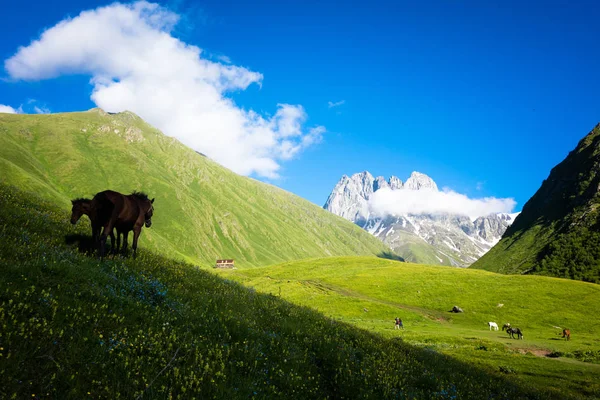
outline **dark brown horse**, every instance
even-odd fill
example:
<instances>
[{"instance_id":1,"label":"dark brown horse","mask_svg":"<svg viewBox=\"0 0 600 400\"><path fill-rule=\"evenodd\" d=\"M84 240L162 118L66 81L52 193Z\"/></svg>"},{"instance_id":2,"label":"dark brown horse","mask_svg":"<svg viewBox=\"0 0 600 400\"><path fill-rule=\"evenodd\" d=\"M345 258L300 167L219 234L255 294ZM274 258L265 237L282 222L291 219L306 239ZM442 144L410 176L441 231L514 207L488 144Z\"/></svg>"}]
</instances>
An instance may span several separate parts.
<instances>
[{"instance_id":1,"label":"dark brown horse","mask_svg":"<svg viewBox=\"0 0 600 400\"><path fill-rule=\"evenodd\" d=\"M142 227L144 224L149 228L152 223L151 219L153 215L153 205L154 199L150 200L146 194L139 192L135 192L130 195L126 195L110 190L106 190L95 195L91 206L93 218L100 222L103 228L99 243L99 251L101 259L105 253L105 245L107 237L114 227L119 233L123 232L124 238L123 250L127 249L127 238L129 231L133 230L134 236L132 245L134 259L136 256L137 244Z\"/></svg>"},{"instance_id":2,"label":"dark brown horse","mask_svg":"<svg viewBox=\"0 0 600 400\"><path fill-rule=\"evenodd\" d=\"M514 340L515 336L514 338L515 333L517 335L517 339L523 339L523 336L522 331L518 328L509 327L506 331Z\"/></svg>"},{"instance_id":3,"label":"dark brown horse","mask_svg":"<svg viewBox=\"0 0 600 400\"><path fill-rule=\"evenodd\" d=\"M74 226L83 215L87 215L90 219L92 227L92 239L95 244L99 237L102 227L98 222L92 219L92 214L91 210L92 200L84 198L79 198L77 199L71 200L72 206L71 222ZM112 230L110 233L111 243L114 253L119 246L118 242L115 249L115 236ZM118 236L116 240L119 240Z\"/></svg>"},{"instance_id":4,"label":"dark brown horse","mask_svg":"<svg viewBox=\"0 0 600 400\"><path fill-rule=\"evenodd\" d=\"M571 340L570 339L570 330L568 329L563 329L563 336L561 337L566 338L567 341Z\"/></svg>"}]
</instances>

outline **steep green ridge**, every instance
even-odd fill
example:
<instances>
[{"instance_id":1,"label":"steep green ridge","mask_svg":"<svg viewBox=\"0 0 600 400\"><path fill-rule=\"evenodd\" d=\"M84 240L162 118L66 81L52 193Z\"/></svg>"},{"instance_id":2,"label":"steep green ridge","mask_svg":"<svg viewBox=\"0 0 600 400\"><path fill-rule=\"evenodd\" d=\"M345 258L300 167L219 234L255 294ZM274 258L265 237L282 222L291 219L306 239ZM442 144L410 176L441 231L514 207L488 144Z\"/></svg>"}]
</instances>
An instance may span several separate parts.
<instances>
[{"instance_id":1,"label":"steep green ridge","mask_svg":"<svg viewBox=\"0 0 600 400\"><path fill-rule=\"evenodd\" d=\"M401 338L406 343L445 354L493 373L508 374L513 382L551 389L565 398L572 396L600 396L600 321L590 318L600 308L600 286L583 282L539 276L510 276L478 270L395 262L371 257L333 257L322 259L304 260L248 270L220 271L221 276L236 280L261 292L278 295L296 304L314 308L338 321L348 323L390 338ZM507 321L523 330L524 340L510 339L506 332L489 330L487 321L494 321L501 327ZM396 316L403 318L405 329L401 331L392 328ZM572 331L572 339L567 342L559 336L565 326ZM449 311L456 304L465 312L454 314Z\"/></svg>"},{"instance_id":2,"label":"steep green ridge","mask_svg":"<svg viewBox=\"0 0 600 400\"><path fill-rule=\"evenodd\" d=\"M470 267L503 273L518 273L547 275L600 283L600 216L598 208L600 204L600 124L598 124L561 163L554 167L540 188L524 206L522 212L508 229L499 243Z\"/></svg>"},{"instance_id":3,"label":"steep green ridge","mask_svg":"<svg viewBox=\"0 0 600 400\"><path fill-rule=\"evenodd\" d=\"M143 230L140 244L163 254L210 267L217 258L234 258L238 267L256 266L296 259L333 255L378 254L388 250L386 246L353 224L329 213L308 201L270 185L238 175L161 133L130 112L108 114L96 108L87 112L41 115L0 114L0 182L11 184L30 192L36 192L70 210L70 199L82 196L90 197L101 190L110 189L126 193L141 189L156 197L153 228Z\"/></svg>"},{"instance_id":4,"label":"steep green ridge","mask_svg":"<svg viewBox=\"0 0 600 400\"><path fill-rule=\"evenodd\" d=\"M533 399L570 398L543 390L538 390L437 353L418 348L335 321L307 308L295 306L275 296L262 294L189 265L157 256L142 247L137 260L116 258L103 261L78 253L77 247L65 244L65 236L88 234L82 225L73 230L64 209L0 184L0 398L111 399L163 399L167 398L264 399L390 398Z\"/></svg>"}]
</instances>

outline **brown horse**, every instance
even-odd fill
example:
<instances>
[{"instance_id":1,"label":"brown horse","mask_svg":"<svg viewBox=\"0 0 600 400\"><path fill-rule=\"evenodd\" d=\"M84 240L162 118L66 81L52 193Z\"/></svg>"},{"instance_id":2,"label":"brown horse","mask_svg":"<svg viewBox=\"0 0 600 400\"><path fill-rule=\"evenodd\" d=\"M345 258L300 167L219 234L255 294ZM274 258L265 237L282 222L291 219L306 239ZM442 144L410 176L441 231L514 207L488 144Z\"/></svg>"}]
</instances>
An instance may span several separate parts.
<instances>
[{"instance_id":1,"label":"brown horse","mask_svg":"<svg viewBox=\"0 0 600 400\"><path fill-rule=\"evenodd\" d=\"M144 224L149 228L152 223L151 219L154 211L153 205L154 199L150 200L146 194L139 192L135 192L129 195L125 195L111 190L106 190L95 195L91 206L93 217L102 224L103 230L99 242L99 247L100 259L105 255L105 245L107 237L114 227L118 232L122 232L124 236L123 250L127 249L127 238L129 231L133 230L134 236L132 245L134 259L136 256L138 239Z\"/></svg>"},{"instance_id":2,"label":"brown horse","mask_svg":"<svg viewBox=\"0 0 600 400\"><path fill-rule=\"evenodd\" d=\"M90 219L92 227L92 238L95 244L98 239L102 228L102 227L98 222L92 219L92 209L91 211L92 200L84 198L79 198L71 200L72 206L71 222L74 226L83 215L87 215ZM113 248L114 253L119 246L118 242L115 249L115 236L112 230L110 233L111 240L111 244ZM116 240L119 240L118 236Z\"/></svg>"},{"instance_id":3,"label":"brown horse","mask_svg":"<svg viewBox=\"0 0 600 400\"><path fill-rule=\"evenodd\" d=\"M570 339L570 330L568 329L563 329L563 334L562 338L566 338L567 341L571 340Z\"/></svg>"}]
</instances>

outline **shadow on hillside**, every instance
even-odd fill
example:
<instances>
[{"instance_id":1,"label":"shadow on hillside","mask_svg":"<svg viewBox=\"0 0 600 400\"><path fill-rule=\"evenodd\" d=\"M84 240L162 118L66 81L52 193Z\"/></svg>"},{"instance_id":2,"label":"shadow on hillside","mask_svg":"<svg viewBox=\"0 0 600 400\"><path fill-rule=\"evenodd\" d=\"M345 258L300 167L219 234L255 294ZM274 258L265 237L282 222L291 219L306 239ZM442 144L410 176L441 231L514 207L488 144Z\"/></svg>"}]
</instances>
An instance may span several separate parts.
<instances>
[{"instance_id":1,"label":"shadow on hillside","mask_svg":"<svg viewBox=\"0 0 600 400\"><path fill-rule=\"evenodd\" d=\"M65 244L72 246L76 244L80 253L92 253L95 249L94 241L91 236L84 235L80 234L69 234L65 236Z\"/></svg>"},{"instance_id":2,"label":"shadow on hillside","mask_svg":"<svg viewBox=\"0 0 600 400\"><path fill-rule=\"evenodd\" d=\"M381 258L386 259L397 261L405 262L405 259L398 255L390 251L386 251L378 254L377 257Z\"/></svg>"},{"instance_id":3,"label":"shadow on hillside","mask_svg":"<svg viewBox=\"0 0 600 400\"><path fill-rule=\"evenodd\" d=\"M65 244L70 246L77 245L78 251L83 254L92 255L97 251L97 247L93 240L91 236L79 234L69 234L65 236ZM113 245L111 240L107 240L107 255L115 255ZM129 255L129 251L124 252L120 252L119 254L125 256Z\"/></svg>"}]
</instances>

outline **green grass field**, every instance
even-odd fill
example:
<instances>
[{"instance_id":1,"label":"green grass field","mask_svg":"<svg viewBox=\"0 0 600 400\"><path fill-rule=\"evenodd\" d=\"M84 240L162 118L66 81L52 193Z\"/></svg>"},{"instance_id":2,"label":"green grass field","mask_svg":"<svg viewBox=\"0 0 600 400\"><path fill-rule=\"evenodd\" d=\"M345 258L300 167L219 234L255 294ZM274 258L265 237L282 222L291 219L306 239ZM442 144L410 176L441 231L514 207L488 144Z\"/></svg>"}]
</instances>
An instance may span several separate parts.
<instances>
[{"instance_id":1,"label":"green grass field","mask_svg":"<svg viewBox=\"0 0 600 400\"><path fill-rule=\"evenodd\" d=\"M576 281L536 276L507 276L484 271L419 265L365 257L343 257L300 261L249 270L220 271L221 276L236 280L261 292L277 295L296 304L310 307L332 318L390 338L398 338L420 348L431 349L491 372L503 371L513 380L555 390L565 395L600 397L600 321L595 317L600 306L600 286ZM489 331L487 321L495 321L499 326L508 322L524 331L524 340L510 339L504 331ZM573 334L569 343L560 337L561 330L557 327L568 327ZM405 331L393 330L395 316L403 318ZM454 305L461 307L465 313L449 313Z\"/></svg>"},{"instance_id":2,"label":"green grass field","mask_svg":"<svg viewBox=\"0 0 600 400\"><path fill-rule=\"evenodd\" d=\"M355 225L297 196L273 186L234 173L160 132L132 113L127 112L111 115L96 109L87 112L41 115L0 114L0 183L14 185L28 192L35 192L66 209L71 209L70 199L83 196L91 198L97 192L110 189L126 193L141 189L156 198L153 228L144 232L140 244L168 256L203 266L213 266L216 259L233 258L240 267L252 267L310 257L342 255L375 255L388 251L388 247Z\"/></svg>"},{"instance_id":3,"label":"green grass field","mask_svg":"<svg viewBox=\"0 0 600 400\"><path fill-rule=\"evenodd\" d=\"M265 294L191 265L155 255L142 247L137 260L117 258L100 261L79 251L77 243L69 239L84 237L89 226L70 226L68 213L56 205L30 196L18 190L0 185L0 322L0 398L13 399L134 399L163 399L167 398L206 399L290 398L297 399L355 398L390 399L550 399L577 398L578 391L567 388L559 392L536 387L526 380L515 381L512 377L417 346L413 346L398 338L354 326L361 317L360 310L353 316L354 305L368 305L374 314L378 310L371 302L359 299L354 304L349 297L338 306L347 317L347 323L273 295ZM305 295L324 290L306 284ZM414 329L412 319L404 315L409 330ZM318 303L327 315L327 303Z\"/></svg>"}]
</instances>

